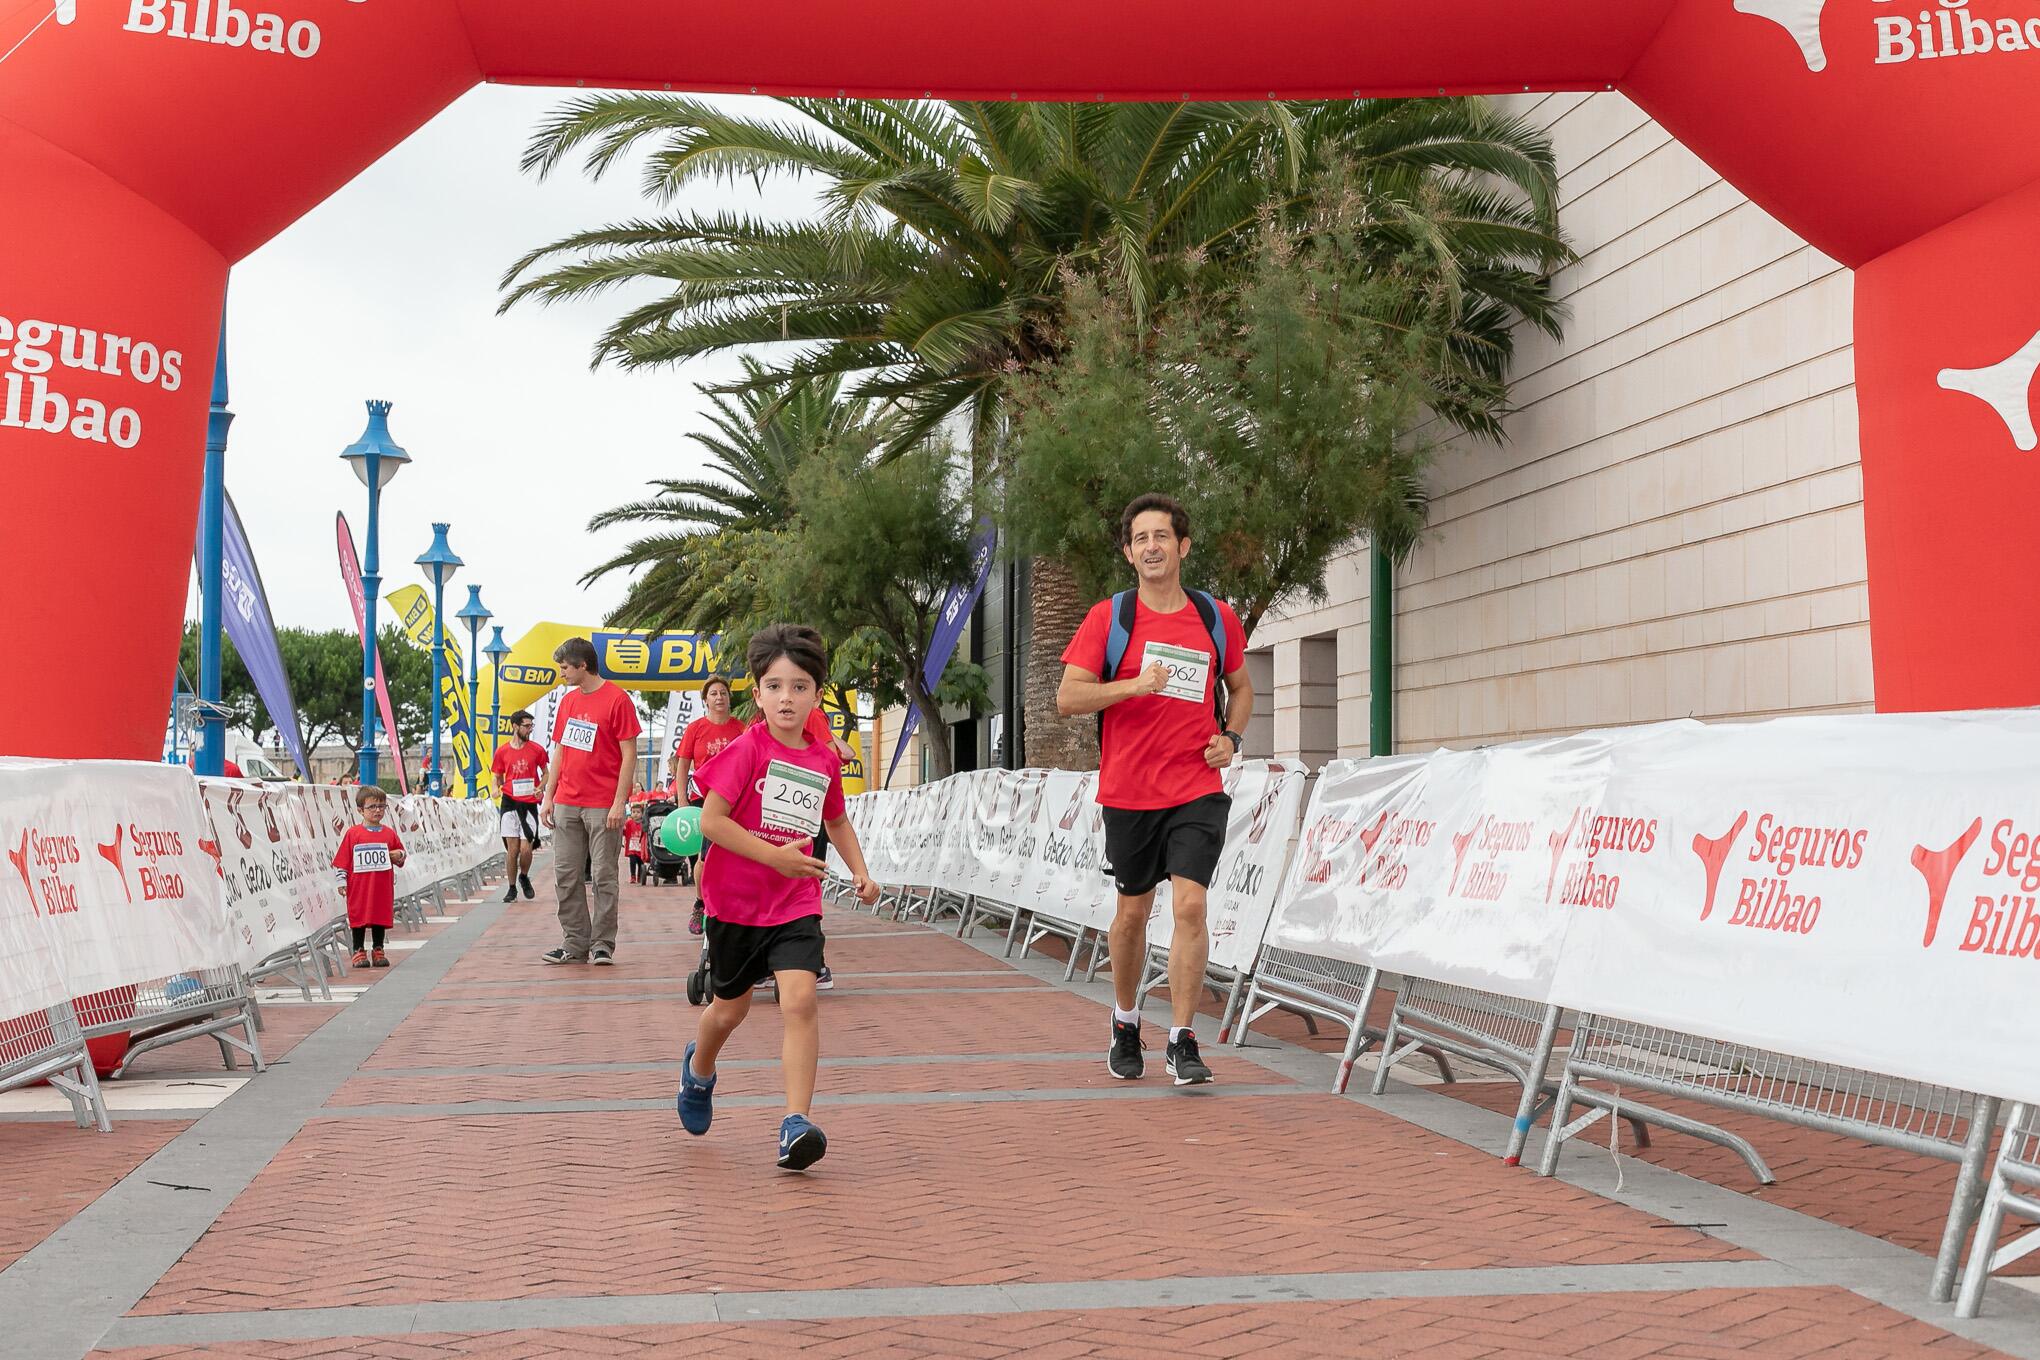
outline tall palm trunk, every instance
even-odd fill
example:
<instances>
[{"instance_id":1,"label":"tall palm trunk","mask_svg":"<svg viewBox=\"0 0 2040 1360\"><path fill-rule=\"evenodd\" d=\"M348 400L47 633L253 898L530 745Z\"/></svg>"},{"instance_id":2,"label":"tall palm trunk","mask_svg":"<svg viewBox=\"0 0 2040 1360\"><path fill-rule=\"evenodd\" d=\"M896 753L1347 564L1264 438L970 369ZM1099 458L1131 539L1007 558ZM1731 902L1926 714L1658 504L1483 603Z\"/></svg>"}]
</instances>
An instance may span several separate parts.
<instances>
[{"instance_id":1,"label":"tall palm trunk","mask_svg":"<svg viewBox=\"0 0 2040 1360\"><path fill-rule=\"evenodd\" d=\"M1080 594L1075 578L1065 562L1039 557L1030 563L1030 641L1024 689L1025 761L1028 766L1082 770L1096 769L1098 764L1097 719L1092 714L1066 719L1057 714L1056 695L1063 672L1062 654L1093 602Z\"/></svg>"}]
</instances>

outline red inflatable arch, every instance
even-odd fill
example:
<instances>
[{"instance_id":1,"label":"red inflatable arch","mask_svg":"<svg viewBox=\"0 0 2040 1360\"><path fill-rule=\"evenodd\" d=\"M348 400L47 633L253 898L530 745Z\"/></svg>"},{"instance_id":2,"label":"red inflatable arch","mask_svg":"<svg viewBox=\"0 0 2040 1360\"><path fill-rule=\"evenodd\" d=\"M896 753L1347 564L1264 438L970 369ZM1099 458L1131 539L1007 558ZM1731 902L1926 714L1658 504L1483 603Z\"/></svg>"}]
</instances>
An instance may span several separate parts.
<instances>
[{"instance_id":1,"label":"red inflatable arch","mask_svg":"<svg viewBox=\"0 0 2040 1360\"><path fill-rule=\"evenodd\" d=\"M2040 343L2040 0L1258 0L1041 0L1005 6L918 0L33 0L0 20L0 265L0 636L62 677L0 707L0 752L152 758L159 749L196 515L210 365L227 270L479 80L779 93L1041 99L1300 98L1618 88L1798 234L1856 270L1856 348L1877 699L1890 710L2040 702L2040 541L2026 510L2040 505L2033 384Z\"/></svg>"}]
</instances>

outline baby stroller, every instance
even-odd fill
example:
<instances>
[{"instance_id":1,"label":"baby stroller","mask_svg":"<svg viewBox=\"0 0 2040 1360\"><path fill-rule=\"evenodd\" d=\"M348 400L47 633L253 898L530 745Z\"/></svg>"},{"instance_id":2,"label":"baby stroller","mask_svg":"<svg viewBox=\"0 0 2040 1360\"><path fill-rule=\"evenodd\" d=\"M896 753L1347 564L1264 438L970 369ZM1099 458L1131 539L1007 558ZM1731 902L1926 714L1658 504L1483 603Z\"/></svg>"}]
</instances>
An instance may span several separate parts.
<instances>
[{"instance_id":1,"label":"baby stroller","mask_svg":"<svg viewBox=\"0 0 2040 1360\"><path fill-rule=\"evenodd\" d=\"M648 803L645 814L648 844L647 870L656 882L666 885L673 885L679 882L685 860L666 849L661 842L658 834L661 822L678 807L671 799L659 799Z\"/></svg>"}]
</instances>

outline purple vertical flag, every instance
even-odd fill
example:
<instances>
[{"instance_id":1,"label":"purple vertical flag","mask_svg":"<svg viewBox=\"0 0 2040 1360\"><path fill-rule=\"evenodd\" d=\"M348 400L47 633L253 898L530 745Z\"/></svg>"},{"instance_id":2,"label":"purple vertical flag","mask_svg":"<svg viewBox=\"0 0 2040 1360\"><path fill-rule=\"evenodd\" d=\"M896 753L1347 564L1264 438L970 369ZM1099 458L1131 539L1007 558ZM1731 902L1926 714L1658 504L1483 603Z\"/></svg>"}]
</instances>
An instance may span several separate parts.
<instances>
[{"instance_id":1,"label":"purple vertical flag","mask_svg":"<svg viewBox=\"0 0 2040 1360\"><path fill-rule=\"evenodd\" d=\"M932 635L923 678L924 685L932 693L956 650L971 613L985 588L997 546L996 527L987 519L980 521L979 530L972 542L972 580L952 586L946 595ZM919 709L909 706L885 780L888 787L909 740L918 726Z\"/></svg>"},{"instance_id":2,"label":"purple vertical flag","mask_svg":"<svg viewBox=\"0 0 2040 1360\"><path fill-rule=\"evenodd\" d=\"M281 657L272 615L245 530L230 496L225 501L223 544L223 626L248 672L265 709L301 773L309 780L311 771L299 716Z\"/></svg>"}]
</instances>

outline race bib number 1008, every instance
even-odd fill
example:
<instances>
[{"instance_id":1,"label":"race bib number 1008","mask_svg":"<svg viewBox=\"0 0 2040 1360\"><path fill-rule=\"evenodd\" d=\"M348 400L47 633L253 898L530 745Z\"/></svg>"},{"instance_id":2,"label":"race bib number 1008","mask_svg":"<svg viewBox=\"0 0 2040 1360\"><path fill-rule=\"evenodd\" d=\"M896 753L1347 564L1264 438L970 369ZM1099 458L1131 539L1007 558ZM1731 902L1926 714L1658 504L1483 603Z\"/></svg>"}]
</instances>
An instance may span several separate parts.
<instances>
[{"instance_id":1,"label":"race bib number 1008","mask_svg":"<svg viewBox=\"0 0 2040 1360\"><path fill-rule=\"evenodd\" d=\"M381 844L357 844L353 850L353 873L369 873L390 872L392 867L389 846Z\"/></svg>"},{"instance_id":2,"label":"race bib number 1008","mask_svg":"<svg viewBox=\"0 0 2040 1360\"><path fill-rule=\"evenodd\" d=\"M762 783L762 829L792 833L796 836L811 839L819 833L822 823L822 807L829 780L822 774L785 761L773 760L769 764Z\"/></svg>"},{"instance_id":3,"label":"race bib number 1008","mask_svg":"<svg viewBox=\"0 0 2040 1360\"><path fill-rule=\"evenodd\" d=\"M563 746L586 753L592 752L598 727L593 721L581 718L569 718L562 731L560 741Z\"/></svg>"}]
</instances>

